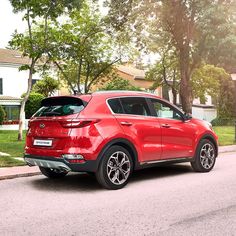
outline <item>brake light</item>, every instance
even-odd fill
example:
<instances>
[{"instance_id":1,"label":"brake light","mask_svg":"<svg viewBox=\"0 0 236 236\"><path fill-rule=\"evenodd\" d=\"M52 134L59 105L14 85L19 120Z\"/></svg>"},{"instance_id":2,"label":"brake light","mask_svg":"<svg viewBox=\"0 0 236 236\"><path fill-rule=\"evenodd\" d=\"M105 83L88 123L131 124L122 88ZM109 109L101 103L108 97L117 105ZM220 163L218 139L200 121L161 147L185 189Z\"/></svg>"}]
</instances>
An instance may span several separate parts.
<instances>
[{"instance_id":1,"label":"brake light","mask_svg":"<svg viewBox=\"0 0 236 236\"><path fill-rule=\"evenodd\" d=\"M100 121L99 119L84 119L86 120L80 119L74 119L70 120L66 120L60 121L60 125L61 123L62 127L67 128L79 128L91 125L92 124L96 123Z\"/></svg>"}]
</instances>

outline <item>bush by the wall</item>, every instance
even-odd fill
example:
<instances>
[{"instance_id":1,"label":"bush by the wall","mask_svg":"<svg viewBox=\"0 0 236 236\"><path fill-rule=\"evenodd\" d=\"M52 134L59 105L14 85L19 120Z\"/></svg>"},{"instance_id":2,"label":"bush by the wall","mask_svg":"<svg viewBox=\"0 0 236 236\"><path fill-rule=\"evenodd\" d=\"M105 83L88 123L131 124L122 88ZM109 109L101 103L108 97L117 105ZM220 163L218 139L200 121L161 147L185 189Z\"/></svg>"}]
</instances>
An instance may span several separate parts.
<instances>
[{"instance_id":1,"label":"bush by the wall","mask_svg":"<svg viewBox=\"0 0 236 236\"><path fill-rule=\"evenodd\" d=\"M0 125L2 125L6 114L2 106L0 106Z\"/></svg>"},{"instance_id":2,"label":"bush by the wall","mask_svg":"<svg viewBox=\"0 0 236 236\"><path fill-rule=\"evenodd\" d=\"M25 109L25 113L26 119L30 119L33 114L39 109L41 105L41 101L45 98L44 95L43 95L39 93L31 92L33 93L30 93L28 100L26 103Z\"/></svg>"},{"instance_id":3,"label":"bush by the wall","mask_svg":"<svg viewBox=\"0 0 236 236\"><path fill-rule=\"evenodd\" d=\"M235 124L235 120L232 118L216 118L211 121L212 126L233 126Z\"/></svg>"}]
</instances>

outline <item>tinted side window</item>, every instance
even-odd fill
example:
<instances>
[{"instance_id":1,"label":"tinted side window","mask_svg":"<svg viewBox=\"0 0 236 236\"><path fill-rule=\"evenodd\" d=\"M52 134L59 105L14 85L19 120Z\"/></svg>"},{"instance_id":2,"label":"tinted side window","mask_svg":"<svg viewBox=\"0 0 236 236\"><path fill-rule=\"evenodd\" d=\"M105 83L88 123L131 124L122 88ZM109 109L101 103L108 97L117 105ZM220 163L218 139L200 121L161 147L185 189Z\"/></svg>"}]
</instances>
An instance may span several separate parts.
<instances>
[{"instance_id":1,"label":"tinted side window","mask_svg":"<svg viewBox=\"0 0 236 236\"><path fill-rule=\"evenodd\" d=\"M167 104L159 102L161 101L155 100L151 100L152 103L154 107L155 112L157 117L163 118L167 118L172 119L182 120L182 118L180 112L177 111L172 107Z\"/></svg>"},{"instance_id":2,"label":"tinted side window","mask_svg":"<svg viewBox=\"0 0 236 236\"><path fill-rule=\"evenodd\" d=\"M150 116L150 112L147 104L145 98L137 97L129 97L125 98L122 98L120 99L124 110L125 114L130 114L137 115Z\"/></svg>"},{"instance_id":3,"label":"tinted side window","mask_svg":"<svg viewBox=\"0 0 236 236\"><path fill-rule=\"evenodd\" d=\"M123 112L123 110L119 99L112 99L108 100L108 103L111 109L114 113L117 113L122 114Z\"/></svg>"}]
</instances>

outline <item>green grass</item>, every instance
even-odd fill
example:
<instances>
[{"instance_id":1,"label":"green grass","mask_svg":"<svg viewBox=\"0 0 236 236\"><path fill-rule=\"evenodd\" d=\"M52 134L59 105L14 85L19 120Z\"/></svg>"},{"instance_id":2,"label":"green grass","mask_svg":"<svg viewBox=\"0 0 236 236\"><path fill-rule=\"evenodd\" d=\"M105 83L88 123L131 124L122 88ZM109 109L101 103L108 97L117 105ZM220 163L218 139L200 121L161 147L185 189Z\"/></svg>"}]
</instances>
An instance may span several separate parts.
<instances>
[{"instance_id":1,"label":"green grass","mask_svg":"<svg viewBox=\"0 0 236 236\"><path fill-rule=\"evenodd\" d=\"M17 141L18 131L7 131L0 130L0 152L2 152L6 153L10 155L10 157L4 157L0 156L0 167L15 166L20 165L24 165L23 159L22 161L20 161L13 158L14 157L23 157L23 154L25 142L25 131L23 137L23 141Z\"/></svg>"},{"instance_id":2,"label":"green grass","mask_svg":"<svg viewBox=\"0 0 236 236\"><path fill-rule=\"evenodd\" d=\"M235 137L235 127L233 126L214 126L213 128L217 135L218 135L219 139L219 144L220 146L231 145L236 144Z\"/></svg>"},{"instance_id":3,"label":"green grass","mask_svg":"<svg viewBox=\"0 0 236 236\"><path fill-rule=\"evenodd\" d=\"M2 157L1 155L0 160L0 167L6 167L21 166L26 165L24 161L23 162L23 158L22 161L15 159L11 157Z\"/></svg>"}]
</instances>

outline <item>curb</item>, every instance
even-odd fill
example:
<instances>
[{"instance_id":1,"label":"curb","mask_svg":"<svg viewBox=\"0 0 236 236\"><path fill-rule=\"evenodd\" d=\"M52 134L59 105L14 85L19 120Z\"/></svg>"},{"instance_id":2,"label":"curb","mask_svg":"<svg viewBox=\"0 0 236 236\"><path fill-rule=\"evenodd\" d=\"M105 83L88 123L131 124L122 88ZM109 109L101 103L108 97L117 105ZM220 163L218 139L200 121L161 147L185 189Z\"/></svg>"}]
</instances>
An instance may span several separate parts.
<instances>
[{"instance_id":1,"label":"curb","mask_svg":"<svg viewBox=\"0 0 236 236\"><path fill-rule=\"evenodd\" d=\"M24 166L6 167L0 168L0 180L12 179L17 178L23 177L27 177L39 175L41 174L40 169L39 171L38 167L30 167L26 165Z\"/></svg>"},{"instance_id":2,"label":"curb","mask_svg":"<svg viewBox=\"0 0 236 236\"><path fill-rule=\"evenodd\" d=\"M18 174L13 174L2 176L0 176L0 180L4 180L17 178L24 177L29 177L39 175L41 175L41 172L34 172L30 173L26 173Z\"/></svg>"}]
</instances>

